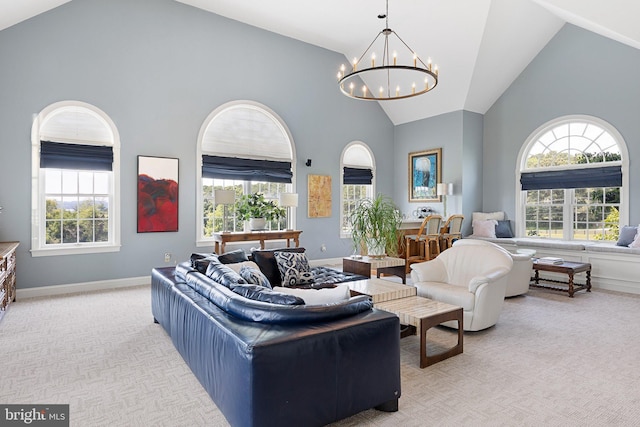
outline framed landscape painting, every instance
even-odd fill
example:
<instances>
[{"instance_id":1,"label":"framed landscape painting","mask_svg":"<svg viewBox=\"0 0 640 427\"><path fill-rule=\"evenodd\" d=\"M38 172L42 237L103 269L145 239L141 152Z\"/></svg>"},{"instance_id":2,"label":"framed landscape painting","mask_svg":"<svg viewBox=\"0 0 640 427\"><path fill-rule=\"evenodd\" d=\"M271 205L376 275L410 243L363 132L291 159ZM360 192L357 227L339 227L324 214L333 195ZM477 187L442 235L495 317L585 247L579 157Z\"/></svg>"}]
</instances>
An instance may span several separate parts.
<instances>
[{"instance_id":1,"label":"framed landscape painting","mask_svg":"<svg viewBox=\"0 0 640 427\"><path fill-rule=\"evenodd\" d=\"M174 232L178 230L178 159L158 157L138 156L137 208L137 233L150 232Z\"/></svg>"},{"instance_id":2,"label":"framed landscape painting","mask_svg":"<svg viewBox=\"0 0 640 427\"><path fill-rule=\"evenodd\" d=\"M436 195L436 187L437 183L441 182L441 166L442 148L410 153L409 154L409 202L441 202L441 196Z\"/></svg>"}]
</instances>

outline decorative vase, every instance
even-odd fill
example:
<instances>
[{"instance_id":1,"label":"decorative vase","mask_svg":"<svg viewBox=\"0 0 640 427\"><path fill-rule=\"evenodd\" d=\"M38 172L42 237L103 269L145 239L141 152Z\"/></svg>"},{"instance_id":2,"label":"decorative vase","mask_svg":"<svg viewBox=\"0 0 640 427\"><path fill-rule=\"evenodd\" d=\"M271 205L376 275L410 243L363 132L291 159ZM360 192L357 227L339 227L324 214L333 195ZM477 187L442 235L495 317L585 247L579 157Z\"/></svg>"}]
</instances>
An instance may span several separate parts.
<instances>
[{"instance_id":1,"label":"decorative vase","mask_svg":"<svg viewBox=\"0 0 640 427\"><path fill-rule=\"evenodd\" d=\"M250 223L250 227L252 231L260 230L264 230L266 227L266 219L264 218L250 218L249 223Z\"/></svg>"}]
</instances>

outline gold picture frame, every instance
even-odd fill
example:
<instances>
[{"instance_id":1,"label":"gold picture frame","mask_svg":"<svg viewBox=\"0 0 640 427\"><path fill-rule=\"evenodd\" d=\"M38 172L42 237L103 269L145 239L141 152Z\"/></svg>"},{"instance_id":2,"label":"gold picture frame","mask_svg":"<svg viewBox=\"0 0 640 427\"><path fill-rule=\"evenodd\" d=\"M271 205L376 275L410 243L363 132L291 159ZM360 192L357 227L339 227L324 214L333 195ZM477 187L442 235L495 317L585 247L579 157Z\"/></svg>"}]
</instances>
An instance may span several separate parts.
<instances>
[{"instance_id":1,"label":"gold picture frame","mask_svg":"<svg viewBox=\"0 0 640 427\"><path fill-rule=\"evenodd\" d=\"M441 174L442 148L409 153L408 164L409 164L408 189L409 202L441 202L441 196L437 196L436 185L441 182Z\"/></svg>"},{"instance_id":2,"label":"gold picture frame","mask_svg":"<svg viewBox=\"0 0 640 427\"><path fill-rule=\"evenodd\" d=\"M331 215L332 204L331 191L331 176L327 175L314 175L308 174L308 218L317 218L330 217Z\"/></svg>"}]
</instances>

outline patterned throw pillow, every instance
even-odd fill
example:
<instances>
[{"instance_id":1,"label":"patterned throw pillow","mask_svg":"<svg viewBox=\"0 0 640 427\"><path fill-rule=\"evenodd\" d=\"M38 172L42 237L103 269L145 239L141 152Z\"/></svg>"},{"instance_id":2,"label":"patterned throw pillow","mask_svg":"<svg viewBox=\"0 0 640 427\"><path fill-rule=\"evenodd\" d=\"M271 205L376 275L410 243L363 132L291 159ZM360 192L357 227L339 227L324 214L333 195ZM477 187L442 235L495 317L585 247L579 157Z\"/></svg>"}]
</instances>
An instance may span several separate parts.
<instances>
[{"instance_id":1,"label":"patterned throw pillow","mask_svg":"<svg viewBox=\"0 0 640 427\"><path fill-rule=\"evenodd\" d=\"M216 259L210 261L206 271L206 276L219 283L231 289L234 285L241 284L247 284L246 280L244 279L237 273L227 266L222 264Z\"/></svg>"},{"instance_id":2,"label":"patterned throw pillow","mask_svg":"<svg viewBox=\"0 0 640 427\"><path fill-rule=\"evenodd\" d=\"M275 252L274 254L281 277L281 282L283 286L294 286L313 283L313 276L310 269L306 255L305 253L285 252Z\"/></svg>"},{"instance_id":3,"label":"patterned throw pillow","mask_svg":"<svg viewBox=\"0 0 640 427\"><path fill-rule=\"evenodd\" d=\"M249 283L265 287L266 288L271 289L272 287L268 279L260 270L247 265L241 267L239 271L239 275Z\"/></svg>"}]
</instances>

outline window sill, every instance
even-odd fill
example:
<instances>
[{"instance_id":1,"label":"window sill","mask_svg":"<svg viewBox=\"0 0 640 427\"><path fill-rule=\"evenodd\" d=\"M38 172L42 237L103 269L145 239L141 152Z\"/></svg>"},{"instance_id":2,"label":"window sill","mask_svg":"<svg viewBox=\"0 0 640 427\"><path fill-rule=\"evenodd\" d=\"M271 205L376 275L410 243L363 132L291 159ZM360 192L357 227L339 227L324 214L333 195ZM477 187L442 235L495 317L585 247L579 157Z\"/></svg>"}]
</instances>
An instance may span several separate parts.
<instances>
[{"instance_id":1,"label":"window sill","mask_svg":"<svg viewBox=\"0 0 640 427\"><path fill-rule=\"evenodd\" d=\"M77 245L79 246L54 248L38 249L31 249L32 257L59 256L98 253L119 252L121 247L120 245L88 246Z\"/></svg>"}]
</instances>

